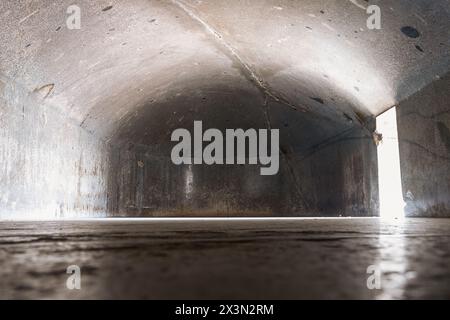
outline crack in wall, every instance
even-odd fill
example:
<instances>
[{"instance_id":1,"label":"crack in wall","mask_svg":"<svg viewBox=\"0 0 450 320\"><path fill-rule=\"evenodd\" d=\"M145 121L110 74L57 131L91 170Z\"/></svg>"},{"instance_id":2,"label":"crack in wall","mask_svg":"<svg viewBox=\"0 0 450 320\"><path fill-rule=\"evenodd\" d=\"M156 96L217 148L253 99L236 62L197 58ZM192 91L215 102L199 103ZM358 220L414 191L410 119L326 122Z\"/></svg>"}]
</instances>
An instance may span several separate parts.
<instances>
[{"instance_id":1,"label":"crack in wall","mask_svg":"<svg viewBox=\"0 0 450 320\"><path fill-rule=\"evenodd\" d=\"M271 130L272 128L272 126L270 118L270 106L268 102L268 97L266 94L264 101L264 106L263 104L264 109L263 110L266 123L266 126L268 130Z\"/></svg>"},{"instance_id":2,"label":"crack in wall","mask_svg":"<svg viewBox=\"0 0 450 320\"><path fill-rule=\"evenodd\" d=\"M306 198L302 190L293 166L292 166L290 157L287 153L280 149L280 153L285 162L290 176L295 187L297 193L300 197L303 208L302 206L302 209L310 210L311 206L306 200Z\"/></svg>"},{"instance_id":3,"label":"crack in wall","mask_svg":"<svg viewBox=\"0 0 450 320\"><path fill-rule=\"evenodd\" d=\"M419 143L406 139L399 139L400 142L403 142L409 144L418 148L422 150L431 156L435 159L440 159L447 162L448 161L450 161L450 157L444 156L432 151Z\"/></svg>"},{"instance_id":4,"label":"crack in wall","mask_svg":"<svg viewBox=\"0 0 450 320\"><path fill-rule=\"evenodd\" d=\"M413 111L406 113L402 114L397 118L402 118L410 116L415 115L419 117L424 119L435 120L441 116L442 116L446 114L450 114L450 110L445 110L443 111L429 115L425 115L417 111Z\"/></svg>"},{"instance_id":5,"label":"crack in wall","mask_svg":"<svg viewBox=\"0 0 450 320\"><path fill-rule=\"evenodd\" d=\"M347 135L351 133L356 128L351 128L343 131L327 139L322 142L312 146L306 150L305 154L301 159L301 161L305 160L320 151L328 147L338 143L350 140L357 140L368 139L372 140L374 138L370 137L348 137Z\"/></svg>"},{"instance_id":6,"label":"crack in wall","mask_svg":"<svg viewBox=\"0 0 450 320\"><path fill-rule=\"evenodd\" d=\"M288 168L288 172L291 178L297 193L301 199L302 205L302 209L310 209L311 205L307 202L298 180L298 178L292 165L291 166L291 161L288 155L279 146L279 153L286 164L287 168ZM266 123L267 130L272 130L272 125L270 117L270 105L268 99L270 98L266 95L264 100L263 111Z\"/></svg>"}]
</instances>

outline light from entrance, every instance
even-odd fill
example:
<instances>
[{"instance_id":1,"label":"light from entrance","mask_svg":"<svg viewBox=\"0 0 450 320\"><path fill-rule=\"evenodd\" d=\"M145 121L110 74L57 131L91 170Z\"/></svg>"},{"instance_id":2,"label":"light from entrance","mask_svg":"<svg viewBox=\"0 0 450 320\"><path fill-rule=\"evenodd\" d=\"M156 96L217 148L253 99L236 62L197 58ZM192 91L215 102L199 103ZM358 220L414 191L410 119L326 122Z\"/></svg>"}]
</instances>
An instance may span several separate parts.
<instances>
[{"instance_id":1,"label":"light from entrance","mask_svg":"<svg viewBox=\"0 0 450 320\"><path fill-rule=\"evenodd\" d=\"M404 218L404 213L405 203L403 199L400 163L399 149L397 125L396 107L394 107L377 117L377 132L382 134L382 140L378 147L378 173L379 185L380 207L380 217L384 219L399 219Z\"/></svg>"}]
</instances>

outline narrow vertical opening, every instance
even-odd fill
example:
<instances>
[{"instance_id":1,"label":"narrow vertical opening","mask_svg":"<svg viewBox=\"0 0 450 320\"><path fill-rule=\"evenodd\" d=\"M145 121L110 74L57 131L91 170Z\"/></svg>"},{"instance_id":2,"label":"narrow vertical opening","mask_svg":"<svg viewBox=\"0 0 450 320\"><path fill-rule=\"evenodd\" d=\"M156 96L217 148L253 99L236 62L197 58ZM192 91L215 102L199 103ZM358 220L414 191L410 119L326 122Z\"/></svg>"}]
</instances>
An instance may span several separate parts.
<instances>
[{"instance_id":1,"label":"narrow vertical opening","mask_svg":"<svg viewBox=\"0 0 450 320\"><path fill-rule=\"evenodd\" d=\"M396 107L394 107L377 117L377 132L382 135L382 140L378 147L378 166L380 202L380 217L386 219L398 219L404 217L404 210L405 204L403 200L401 177L400 161L398 137Z\"/></svg>"}]
</instances>

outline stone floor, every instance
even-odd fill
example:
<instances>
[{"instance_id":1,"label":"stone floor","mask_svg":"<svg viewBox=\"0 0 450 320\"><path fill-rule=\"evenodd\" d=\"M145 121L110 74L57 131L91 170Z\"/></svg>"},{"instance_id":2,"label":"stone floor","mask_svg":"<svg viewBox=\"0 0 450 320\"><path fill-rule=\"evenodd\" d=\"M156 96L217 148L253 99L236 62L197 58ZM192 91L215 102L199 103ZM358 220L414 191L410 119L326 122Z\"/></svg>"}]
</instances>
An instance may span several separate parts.
<instances>
[{"instance_id":1,"label":"stone floor","mask_svg":"<svg viewBox=\"0 0 450 320\"><path fill-rule=\"evenodd\" d=\"M390 223L374 218L368 219L229 220L204 221L200 220L169 221L165 220L111 220L40 222L0 222L0 298L86 299L109 298L182 299L309 299L338 298L374 299L450 298L450 219L408 219L403 222ZM66 289L66 267L77 264L81 269L81 290ZM381 289L369 290L367 286L368 275L367 270L371 264L381 271Z\"/></svg>"}]
</instances>

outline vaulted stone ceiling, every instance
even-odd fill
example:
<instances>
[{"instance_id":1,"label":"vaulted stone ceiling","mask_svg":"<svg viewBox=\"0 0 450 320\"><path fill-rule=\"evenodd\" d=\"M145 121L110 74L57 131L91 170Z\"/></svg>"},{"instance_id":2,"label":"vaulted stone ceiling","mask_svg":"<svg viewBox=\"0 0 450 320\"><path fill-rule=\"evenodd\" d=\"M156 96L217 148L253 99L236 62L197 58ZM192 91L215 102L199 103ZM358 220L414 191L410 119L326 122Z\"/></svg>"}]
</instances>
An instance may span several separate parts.
<instances>
[{"instance_id":1,"label":"vaulted stone ceiling","mask_svg":"<svg viewBox=\"0 0 450 320\"><path fill-rule=\"evenodd\" d=\"M105 140L115 138L137 140L149 144L159 141L158 132L164 132L164 139L173 127L192 125L192 119L200 118L217 127L266 125L269 120L275 126L292 128L293 144L318 142L355 125L365 125L366 119L379 114L446 73L449 65L450 5L448 0L392 0L378 1L288 0L220 1L172 0L78 1L81 12L81 30L69 30L66 25L67 9L74 1L7 1L0 3L0 20L4 29L0 36L0 71L3 82L11 82L42 98L44 102L68 117L80 126ZM368 16L366 9L370 4L379 5L382 13L381 30L368 30L366 23ZM297 141L302 134L295 131L302 126L302 133L308 132L306 141Z\"/></svg>"}]
</instances>

